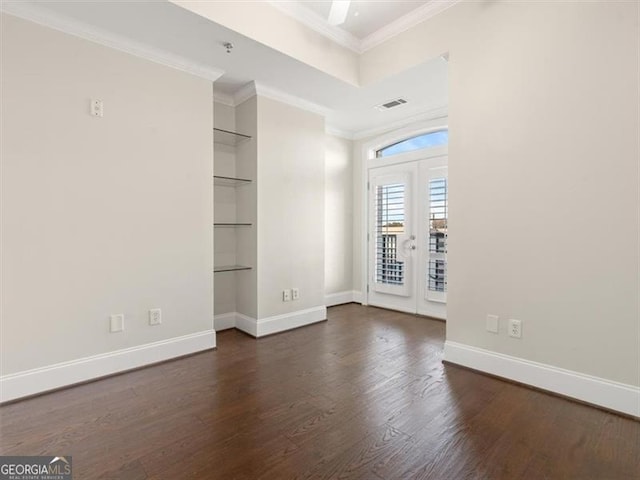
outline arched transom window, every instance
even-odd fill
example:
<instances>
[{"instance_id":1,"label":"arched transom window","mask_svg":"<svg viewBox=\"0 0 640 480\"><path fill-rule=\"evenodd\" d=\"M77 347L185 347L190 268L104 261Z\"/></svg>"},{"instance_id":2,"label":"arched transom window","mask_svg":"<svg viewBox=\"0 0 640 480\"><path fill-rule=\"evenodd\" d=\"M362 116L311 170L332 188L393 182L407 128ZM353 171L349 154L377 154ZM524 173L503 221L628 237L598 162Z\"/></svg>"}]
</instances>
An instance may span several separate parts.
<instances>
[{"instance_id":1,"label":"arched transom window","mask_svg":"<svg viewBox=\"0 0 640 480\"><path fill-rule=\"evenodd\" d=\"M404 153L427 148L446 145L448 142L448 130L440 130L418 135L384 147L376 151L376 158L387 157L393 155Z\"/></svg>"}]
</instances>

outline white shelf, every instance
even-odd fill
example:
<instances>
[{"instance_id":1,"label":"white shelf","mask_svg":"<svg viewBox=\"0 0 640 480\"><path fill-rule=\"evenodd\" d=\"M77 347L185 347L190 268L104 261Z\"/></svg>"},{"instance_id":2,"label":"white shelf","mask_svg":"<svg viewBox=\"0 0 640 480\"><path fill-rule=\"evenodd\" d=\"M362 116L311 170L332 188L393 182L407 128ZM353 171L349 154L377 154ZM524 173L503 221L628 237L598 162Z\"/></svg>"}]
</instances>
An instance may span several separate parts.
<instances>
[{"instance_id":1,"label":"white shelf","mask_svg":"<svg viewBox=\"0 0 640 480\"><path fill-rule=\"evenodd\" d=\"M235 271L251 270L252 267L239 265L230 265L228 266L220 266L214 267L214 273L230 272Z\"/></svg>"},{"instance_id":2,"label":"white shelf","mask_svg":"<svg viewBox=\"0 0 640 480\"><path fill-rule=\"evenodd\" d=\"M251 136L231 131L215 128L214 129L214 143L216 143L234 147L251 139Z\"/></svg>"},{"instance_id":3,"label":"white shelf","mask_svg":"<svg viewBox=\"0 0 640 480\"><path fill-rule=\"evenodd\" d=\"M214 185L219 186L224 186L233 187L247 185L252 183L252 180L240 178L222 176L218 176L214 175Z\"/></svg>"}]
</instances>

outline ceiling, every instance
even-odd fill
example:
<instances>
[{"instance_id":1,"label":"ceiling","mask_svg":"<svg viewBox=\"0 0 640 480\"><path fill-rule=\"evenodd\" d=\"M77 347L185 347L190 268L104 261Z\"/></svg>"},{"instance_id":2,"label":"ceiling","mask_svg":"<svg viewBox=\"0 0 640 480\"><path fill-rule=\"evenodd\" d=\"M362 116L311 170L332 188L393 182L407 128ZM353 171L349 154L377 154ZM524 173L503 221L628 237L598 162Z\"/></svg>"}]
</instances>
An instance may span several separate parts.
<instances>
[{"instance_id":1,"label":"ceiling","mask_svg":"<svg viewBox=\"0 0 640 480\"><path fill-rule=\"evenodd\" d=\"M229 98L248 84L254 82L275 92L287 92L284 96L323 114L330 128L351 137L363 136L374 130L397 124L410 117L416 117L435 110L440 110L447 105L447 62L438 58L373 84L362 87L351 85L291 57L166 1L140 2L44 2L22 1L14 3L2 2L3 10L101 43L153 59L161 58L160 62L179 66L193 73L208 72L225 72L215 83L215 90ZM385 112L378 111L373 107L398 97L407 98L407 104ZM221 44L226 41L232 42L236 47L228 54Z\"/></svg>"},{"instance_id":2,"label":"ceiling","mask_svg":"<svg viewBox=\"0 0 640 480\"><path fill-rule=\"evenodd\" d=\"M338 26L361 40L402 17L422 6L428 2L428 0L418 0L408 1L400 0L392 1L358 0L353 0L350 5L346 21L342 24ZM326 20L328 17L332 1L314 1L296 0L299 4L314 12Z\"/></svg>"}]
</instances>

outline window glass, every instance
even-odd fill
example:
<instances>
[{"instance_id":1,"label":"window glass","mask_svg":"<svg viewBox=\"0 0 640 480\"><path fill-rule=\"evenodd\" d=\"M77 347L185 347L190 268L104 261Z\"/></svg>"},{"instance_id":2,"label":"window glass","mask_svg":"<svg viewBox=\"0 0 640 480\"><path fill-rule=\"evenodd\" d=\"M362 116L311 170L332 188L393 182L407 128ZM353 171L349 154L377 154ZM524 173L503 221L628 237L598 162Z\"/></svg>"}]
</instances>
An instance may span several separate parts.
<instances>
[{"instance_id":1,"label":"window glass","mask_svg":"<svg viewBox=\"0 0 640 480\"><path fill-rule=\"evenodd\" d=\"M438 292L447 292L447 267L445 255L447 251L448 198L447 185L447 178L436 178L429 181L429 245L428 290Z\"/></svg>"},{"instance_id":2,"label":"window glass","mask_svg":"<svg viewBox=\"0 0 640 480\"><path fill-rule=\"evenodd\" d=\"M379 158L417 150L427 148L445 145L448 143L448 130L441 130L420 135L407 139L381 149L376 152L376 156Z\"/></svg>"},{"instance_id":3,"label":"window glass","mask_svg":"<svg viewBox=\"0 0 640 480\"><path fill-rule=\"evenodd\" d=\"M404 262L399 259L397 255L398 245L397 236L405 233L405 185L401 184L390 184L377 186L376 198L376 283L399 285L404 285Z\"/></svg>"}]
</instances>

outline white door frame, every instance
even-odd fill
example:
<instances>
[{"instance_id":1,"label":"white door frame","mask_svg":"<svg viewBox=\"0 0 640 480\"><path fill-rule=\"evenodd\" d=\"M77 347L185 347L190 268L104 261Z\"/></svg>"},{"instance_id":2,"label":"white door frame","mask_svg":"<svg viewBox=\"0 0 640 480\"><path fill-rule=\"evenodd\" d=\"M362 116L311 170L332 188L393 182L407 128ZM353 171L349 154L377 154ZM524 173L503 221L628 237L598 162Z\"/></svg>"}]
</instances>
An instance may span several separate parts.
<instances>
[{"instance_id":1,"label":"white door frame","mask_svg":"<svg viewBox=\"0 0 640 480\"><path fill-rule=\"evenodd\" d=\"M400 129L385 133L363 144L361 152L361 170L360 174L361 180L360 231L361 241L361 304L368 305L367 287L369 270L367 237L368 229L369 202L367 185L369 168L408 162L437 156L448 155L448 146L429 148L382 158L376 158L376 152L384 147L411 137L448 128L448 117L444 114L440 117L406 126Z\"/></svg>"},{"instance_id":2,"label":"white door frame","mask_svg":"<svg viewBox=\"0 0 640 480\"><path fill-rule=\"evenodd\" d=\"M419 169L415 161L405 165L401 164L387 165L369 170L369 208L368 212L371 217L367 223L370 234L367 247L369 251L368 259L369 265L369 290L367 294L367 303L375 304L382 307L406 312L415 313L417 302L417 273L419 265L415 249L419 223L419 208L417 191L419 180ZM380 185L398 185L404 185L403 202L403 233L396 235L396 260L401 260L403 264L402 285L393 285L384 281L376 282L376 273L378 240L377 221L373 214L376 210L377 198L377 190Z\"/></svg>"}]
</instances>

